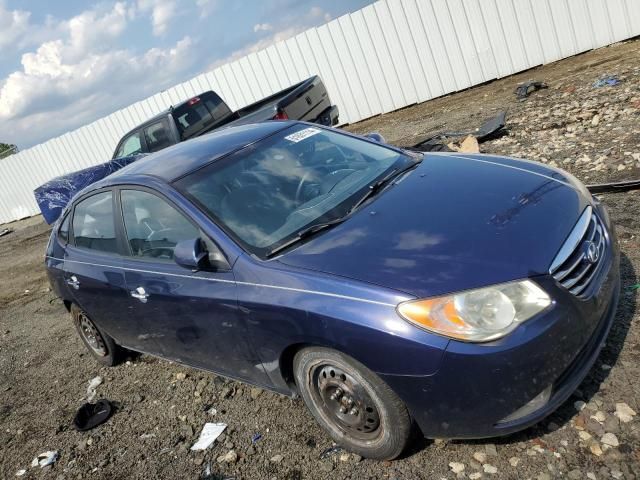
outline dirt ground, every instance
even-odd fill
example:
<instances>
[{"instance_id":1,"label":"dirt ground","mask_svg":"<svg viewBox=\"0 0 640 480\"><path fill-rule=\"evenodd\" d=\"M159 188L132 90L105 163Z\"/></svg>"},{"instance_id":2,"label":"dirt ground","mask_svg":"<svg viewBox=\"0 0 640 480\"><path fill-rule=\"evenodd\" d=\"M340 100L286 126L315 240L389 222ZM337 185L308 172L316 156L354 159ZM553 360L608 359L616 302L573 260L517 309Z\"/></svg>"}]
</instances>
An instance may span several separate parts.
<instances>
[{"instance_id":1,"label":"dirt ground","mask_svg":"<svg viewBox=\"0 0 640 480\"><path fill-rule=\"evenodd\" d=\"M16 231L0 239L0 478L13 478L20 469L27 469L22 478L80 479L159 478L261 479L372 478L404 479L479 478L522 479L640 479L640 416L620 416L623 403L640 414L640 316L638 312L640 257L640 191L603 195L618 230L622 253L622 298L607 345L590 374L572 398L546 421L521 433L504 438L479 441L415 441L401 460L377 463L340 452L319 458L332 444L298 400L294 400L144 355L112 369L99 367L85 351L62 305L49 291L42 263L49 228L38 217L7 225ZM624 178L640 178L640 41L634 41L605 48L462 92L375 118L347 127L358 132L379 131L391 142L408 146L439 130L474 127L498 111L508 108L508 135L481 145L482 151L530 158L565 168L587 183ZM70 426L76 409L84 402L89 380L99 375L103 380L96 397L112 399L118 410L107 423L87 433L78 433ZM225 435L204 453L188 451L206 421L228 423ZM550 86L519 103L513 94L516 84L529 79L545 80ZM33 457L47 450L58 450L60 457L53 467L30 468ZM616 86L592 87L602 75L614 75L622 82ZM238 455L234 462L217 461L232 450ZM263 435L253 444L254 434Z\"/></svg>"}]
</instances>

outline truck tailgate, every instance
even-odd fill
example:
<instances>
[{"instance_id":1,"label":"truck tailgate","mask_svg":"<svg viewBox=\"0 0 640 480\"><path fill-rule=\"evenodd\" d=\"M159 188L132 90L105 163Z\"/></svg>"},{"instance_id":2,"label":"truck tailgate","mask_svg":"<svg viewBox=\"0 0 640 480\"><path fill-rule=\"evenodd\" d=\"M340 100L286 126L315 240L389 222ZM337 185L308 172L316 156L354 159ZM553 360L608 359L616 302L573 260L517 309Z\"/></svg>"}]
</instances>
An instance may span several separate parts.
<instances>
[{"instance_id":1,"label":"truck tailgate","mask_svg":"<svg viewBox=\"0 0 640 480\"><path fill-rule=\"evenodd\" d=\"M331 102L326 89L322 81L317 75L310 79L301 85L279 102L279 109L285 113L288 118L309 121L315 121L323 111L331 107Z\"/></svg>"}]
</instances>

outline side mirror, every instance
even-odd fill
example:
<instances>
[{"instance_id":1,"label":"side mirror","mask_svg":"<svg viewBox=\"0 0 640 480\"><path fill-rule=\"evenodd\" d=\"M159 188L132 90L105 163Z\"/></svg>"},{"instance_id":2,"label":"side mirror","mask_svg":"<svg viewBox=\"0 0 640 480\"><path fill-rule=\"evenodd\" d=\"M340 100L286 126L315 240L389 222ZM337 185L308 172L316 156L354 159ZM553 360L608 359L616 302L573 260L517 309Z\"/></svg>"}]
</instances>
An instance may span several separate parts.
<instances>
[{"instance_id":1,"label":"side mirror","mask_svg":"<svg viewBox=\"0 0 640 480\"><path fill-rule=\"evenodd\" d=\"M230 266L220 251L213 244L208 251L203 239L198 238L181 241L175 245L174 252L174 261L182 267L196 271L204 269L223 270L228 270Z\"/></svg>"}]
</instances>

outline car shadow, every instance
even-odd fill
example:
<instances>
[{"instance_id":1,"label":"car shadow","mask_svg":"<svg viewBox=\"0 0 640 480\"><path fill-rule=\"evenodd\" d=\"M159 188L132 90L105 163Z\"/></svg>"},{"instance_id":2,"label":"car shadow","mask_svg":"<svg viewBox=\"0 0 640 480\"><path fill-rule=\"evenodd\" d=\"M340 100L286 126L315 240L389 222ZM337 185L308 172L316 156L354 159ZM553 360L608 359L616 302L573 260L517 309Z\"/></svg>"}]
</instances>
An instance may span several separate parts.
<instances>
[{"instance_id":1,"label":"car shadow","mask_svg":"<svg viewBox=\"0 0 640 480\"><path fill-rule=\"evenodd\" d=\"M507 436L480 440L456 440L451 442L473 445L482 445L491 443L499 445L530 441L562 427L578 414L573 404L578 400L588 403L599 390L611 371L617 362L621 352L636 310L636 295L629 287L638 283L637 276L633 265L627 256L622 252L620 262L621 292L617 312L605 345L590 371L572 396L553 413L539 423L527 429Z\"/></svg>"}]
</instances>

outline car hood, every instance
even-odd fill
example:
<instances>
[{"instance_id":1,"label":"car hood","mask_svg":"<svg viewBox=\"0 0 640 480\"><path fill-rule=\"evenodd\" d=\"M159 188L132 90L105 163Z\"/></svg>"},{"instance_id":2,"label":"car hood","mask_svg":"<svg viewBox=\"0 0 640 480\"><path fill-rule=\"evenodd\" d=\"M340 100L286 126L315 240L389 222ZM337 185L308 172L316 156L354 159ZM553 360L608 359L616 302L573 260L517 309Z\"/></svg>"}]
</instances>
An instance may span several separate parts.
<instances>
[{"instance_id":1,"label":"car hood","mask_svg":"<svg viewBox=\"0 0 640 480\"><path fill-rule=\"evenodd\" d=\"M548 273L550 264L588 202L588 193L581 184L565 172L536 163L486 155L427 154L419 166L377 196L346 221L318 235L299 247L281 256L279 261L289 266L319 271L387 287L419 297L426 297Z\"/></svg>"}]
</instances>

